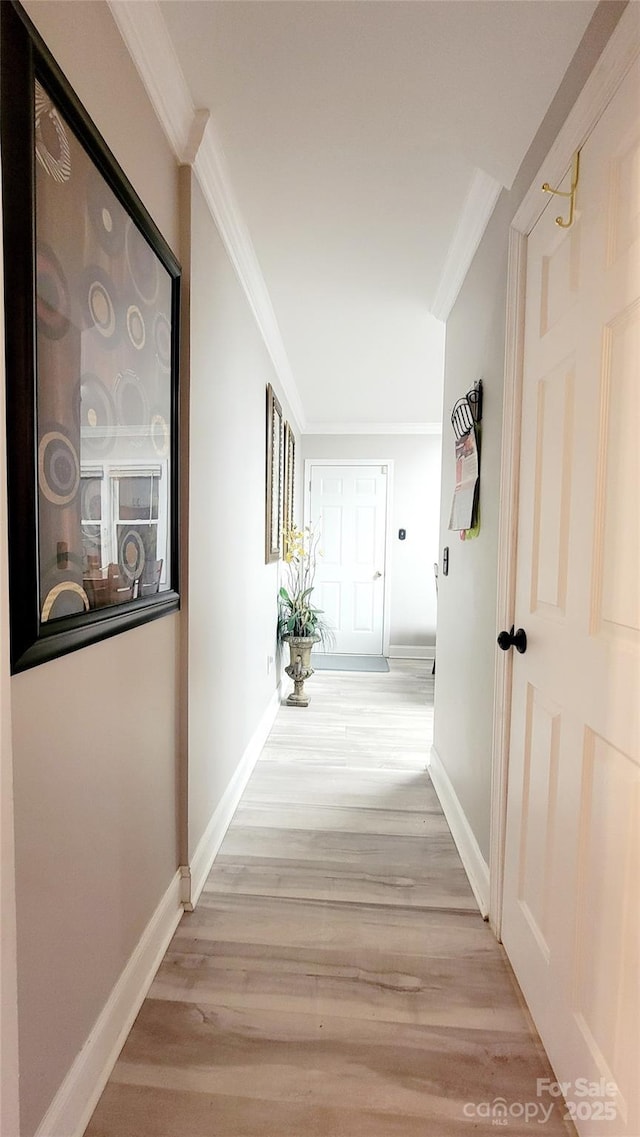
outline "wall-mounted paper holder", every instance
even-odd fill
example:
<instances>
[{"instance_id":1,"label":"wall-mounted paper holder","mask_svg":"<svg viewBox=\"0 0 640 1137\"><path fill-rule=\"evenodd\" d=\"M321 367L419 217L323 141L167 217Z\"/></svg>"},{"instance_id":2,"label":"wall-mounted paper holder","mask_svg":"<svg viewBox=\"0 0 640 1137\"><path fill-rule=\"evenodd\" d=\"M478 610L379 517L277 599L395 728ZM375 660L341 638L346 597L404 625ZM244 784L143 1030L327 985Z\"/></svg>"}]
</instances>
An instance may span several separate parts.
<instances>
[{"instance_id":1,"label":"wall-mounted paper holder","mask_svg":"<svg viewBox=\"0 0 640 1137\"><path fill-rule=\"evenodd\" d=\"M482 421L483 384L480 378L466 394L455 403L451 416L451 422L456 439L461 439L476 425Z\"/></svg>"}]
</instances>

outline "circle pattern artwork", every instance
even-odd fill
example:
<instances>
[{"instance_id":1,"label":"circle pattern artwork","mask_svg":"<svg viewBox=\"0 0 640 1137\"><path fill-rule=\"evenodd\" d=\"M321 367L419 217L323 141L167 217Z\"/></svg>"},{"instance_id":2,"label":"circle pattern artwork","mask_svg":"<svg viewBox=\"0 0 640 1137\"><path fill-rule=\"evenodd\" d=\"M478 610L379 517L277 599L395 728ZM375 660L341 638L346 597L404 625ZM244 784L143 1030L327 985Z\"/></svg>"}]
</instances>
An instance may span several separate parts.
<instances>
[{"instance_id":1,"label":"circle pattern artwork","mask_svg":"<svg viewBox=\"0 0 640 1137\"><path fill-rule=\"evenodd\" d=\"M151 421L151 436L152 444L156 453L162 457L166 456L169 451L169 442L170 438L168 426L163 416L159 414L155 414Z\"/></svg>"},{"instance_id":2,"label":"circle pattern artwork","mask_svg":"<svg viewBox=\"0 0 640 1137\"><path fill-rule=\"evenodd\" d=\"M144 346L146 341L146 333L144 320L140 309L135 305L131 305L127 311L127 328L130 340L132 344L137 350L141 350Z\"/></svg>"},{"instance_id":3,"label":"circle pattern artwork","mask_svg":"<svg viewBox=\"0 0 640 1137\"><path fill-rule=\"evenodd\" d=\"M94 331L97 339L104 348L110 351L117 346L121 337L121 319L118 315L120 308L117 288L106 272L99 265L91 265L83 272L80 290L83 301L84 319L89 328Z\"/></svg>"},{"instance_id":4,"label":"circle pattern artwork","mask_svg":"<svg viewBox=\"0 0 640 1137\"><path fill-rule=\"evenodd\" d=\"M125 426L142 426L149 423L149 404L145 388L138 376L131 369L127 369L117 375L115 395L116 405L119 423Z\"/></svg>"},{"instance_id":5,"label":"circle pattern artwork","mask_svg":"<svg viewBox=\"0 0 640 1137\"><path fill-rule=\"evenodd\" d=\"M40 84L36 82L35 89L35 145L36 157L46 172L56 181L60 183L67 181L71 174L71 162L69 142L64 124L59 113Z\"/></svg>"},{"instance_id":6,"label":"circle pattern artwork","mask_svg":"<svg viewBox=\"0 0 640 1137\"><path fill-rule=\"evenodd\" d=\"M92 168L87 185L87 208L92 227L102 248L111 256L118 256L122 251L124 244L124 212L122 207L100 173L96 169Z\"/></svg>"},{"instance_id":7,"label":"circle pattern artwork","mask_svg":"<svg viewBox=\"0 0 640 1137\"><path fill-rule=\"evenodd\" d=\"M126 228L125 239L125 246L127 263L134 286L138 295L146 304L150 305L156 302L159 289L159 279L158 264L155 254L133 222L129 220Z\"/></svg>"},{"instance_id":8,"label":"circle pattern artwork","mask_svg":"<svg viewBox=\"0 0 640 1137\"><path fill-rule=\"evenodd\" d=\"M36 258L36 269L37 315L38 331L50 339L59 340L67 333L70 322L69 318L70 308L69 292L65 276L60 263L51 249L45 243L38 243Z\"/></svg>"},{"instance_id":9,"label":"circle pattern artwork","mask_svg":"<svg viewBox=\"0 0 640 1137\"><path fill-rule=\"evenodd\" d=\"M88 611L90 606L86 592L80 585L72 581L65 581L54 586L46 596L41 613L41 622L46 623L49 619L78 614L83 611Z\"/></svg>"},{"instance_id":10,"label":"circle pattern artwork","mask_svg":"<svg viewBox=\"0 0 640 1137\"><path fill-rule=\"evenodd\" d=\"M79 486L80 478L80 466L76 451L68 437L60 430L53 430L44 434L40 441L38 449L38 463L39 485L43 494L53 505L65 506L74 500Z\"/></svg>"},{"instance_id":11,"label":"circle pattern artwork","mask_svg":"<svg viewBox=\"0 0 640 1137\"><path fill-rule=\"evenodd\" d=\"M91 317L95 328L104 338L110 338L115 334L116 322L115 311L111 297L101 281L93 281L89 287L88 296L88 304Z\"/></svg>"},{"instance_id":12,"label":"circle pattern artwork","mask_svg":"<svg viewBox=\"0 0 640 1137\"><path fill-rule=\"evenodd\" d=\"M119 550L119 564L121 571L130 582L141 576L145 564L146 556L144 544L140 533L133 528L125 531L120 541Z\"/></svg>"},{"instance_id":13,"label":"circle pattern artwork","mask_svg":"<svg viewBox=\"0 0 640 1137\"><path fill-rule=\"evenodd\" d=\"M167 373L170 371L171 355L171 331L169 321L163 313L158 313L155 320L154 327L154 338L156 350L156 355L161 368Z\"/></svg>"},{"instance_id":14,"label":"circle pattern artwork","mask_svg":"<svg viewBox=\"0 0 640 1137\"><path fill-rule=\"evenodd\" d=\"M80 417L82 444L87 443L94 455L104 455L110 452L115 442L114 428L116 417L114 402L105 385L97 376L91 373L86 373L81 377L80 388Z\"/></svg>"}]
</instances>

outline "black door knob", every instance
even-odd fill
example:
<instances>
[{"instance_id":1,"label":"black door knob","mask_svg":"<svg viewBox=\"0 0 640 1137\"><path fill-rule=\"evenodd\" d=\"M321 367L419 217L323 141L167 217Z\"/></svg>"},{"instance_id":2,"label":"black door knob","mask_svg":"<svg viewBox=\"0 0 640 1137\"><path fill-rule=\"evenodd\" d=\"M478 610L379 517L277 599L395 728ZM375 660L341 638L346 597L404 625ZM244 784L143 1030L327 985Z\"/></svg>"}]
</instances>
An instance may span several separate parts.
<instances>
[{"instance_id":1,"label":"black door knob","mask_svg":"<svg viewBox=\"0 0 640 1137\"><path fill-rule=\"evenodd\" d=\"M509 632L505 630L501 631L497 638L498 645L503 651L507 651L513 645L520 654L525 654L527 647L527 638L524 629L520 628L515 632L513 624Z\"/></svg>"}]
</instances>

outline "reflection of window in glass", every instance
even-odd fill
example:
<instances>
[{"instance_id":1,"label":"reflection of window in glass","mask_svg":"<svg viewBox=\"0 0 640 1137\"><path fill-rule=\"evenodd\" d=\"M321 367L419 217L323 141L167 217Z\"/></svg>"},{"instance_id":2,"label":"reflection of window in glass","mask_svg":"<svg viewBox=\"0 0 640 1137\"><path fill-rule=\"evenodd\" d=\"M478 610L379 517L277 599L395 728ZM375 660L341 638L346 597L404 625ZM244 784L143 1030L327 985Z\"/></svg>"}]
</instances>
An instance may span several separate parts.
<instances>
[{"instance_id":1,"label":"reflection of window in glass","mask_svg":"<svg viewBox=\"0 0 640 1137\"><path fill-rule=\"evenodd\" d=\"M109 469L111 492L111 531L110 535L111 553L110 560L117 564L123 577L131 583L137 582L136 588L142 587L143 593L166 586L168 567L167 499L168 489L166 465L160 464L152 466L119 465Z\"/></svg>"},{"instance_id":2,"label":"reflection of window in glass","mask_svg":"<svg viewBox=\"0 0 640 1137\"><path fill-rule=\"evenodd\" d=\"M102 469L88 470L83 467L81 478L81 519L83 554L83 569L85 573L98 569L104 564L102 535L103 502L102 498L103 474Z\"/></svg>"},{"instance_id":3,"label":"reflection of window in glass","mask_svg":"<svg viewBox=\"0 0 640 1137\"><path fill-rule=\"evenodd\" d=\"M159 481L159 474L149 476L123 477L118 479L119 495L119 520L126 521L158 521Z\"/></svg>"}]
</instances>

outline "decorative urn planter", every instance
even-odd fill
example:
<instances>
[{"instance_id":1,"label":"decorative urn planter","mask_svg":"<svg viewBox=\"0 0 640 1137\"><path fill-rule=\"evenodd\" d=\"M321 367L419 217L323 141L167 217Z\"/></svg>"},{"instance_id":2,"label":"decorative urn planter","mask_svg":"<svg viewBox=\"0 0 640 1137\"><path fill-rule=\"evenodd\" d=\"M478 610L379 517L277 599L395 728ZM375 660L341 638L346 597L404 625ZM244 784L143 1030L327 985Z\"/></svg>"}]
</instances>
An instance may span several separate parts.
<instances>
[{"instance_id":1,"label":"decorative urn planter","mask_svg":"<svg viewBox=\"0 0 640 1137\"><path fill-rule=\"evenodd\" d=\"M304 681L314 673L310 660L313 645L320 641L320 636L308 636L302 637L291 635L284 635L283 640L289 644L290 664L284 669L294 683L294 690L287 698L287 705L305 707L309 705L309 699L304 690Z\"/></svg>"}]
</instances>

